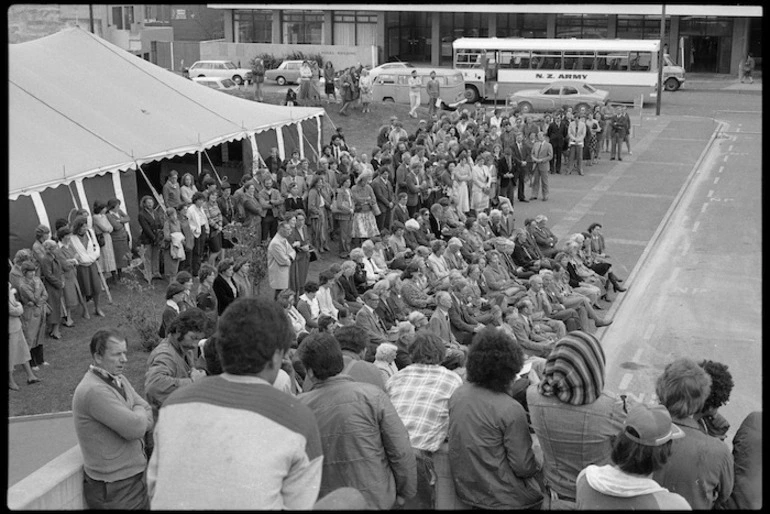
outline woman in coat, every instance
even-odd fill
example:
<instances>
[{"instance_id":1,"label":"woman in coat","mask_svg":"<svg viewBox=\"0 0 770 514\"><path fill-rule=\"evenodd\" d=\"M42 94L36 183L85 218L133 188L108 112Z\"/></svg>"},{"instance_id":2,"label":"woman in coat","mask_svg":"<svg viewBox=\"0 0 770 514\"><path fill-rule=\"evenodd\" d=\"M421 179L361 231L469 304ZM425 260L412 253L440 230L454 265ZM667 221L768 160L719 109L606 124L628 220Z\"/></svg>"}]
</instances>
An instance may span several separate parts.
<instances>
[{"instance_id":1,"label":"woman in coat","mask_svg":"<svg viewBox=\"0 0 770 514\"><path fill-rule=\"evenodd\" d=\"M37 370L39 365L48 365L44 358L43 343L43 332L46 325L47 305L48 294L41 280L36 276L37 266L33 261L25 261L21 267L23 277L20 282L18 291L24 311L21 317L24 336L30 349L32 369Z\"/></svg>"},{"instance_id":2,"label":"woman in coat","mask_svg":"<svg viewBox=\"0 0 770 514\"><path fill-rule=\"evenodd\" d=\"M34 374L30 365L31 356L23 333L21 317L24 311L23 306L17 298L18 292L9 282L9 323L8 327L9 339L9 389L18 391L19 387L14 379L13 374L14 368L18 365L22 365L27 375L27 383L31 385L40 381Z\"/></svg>"},{"instance_id":3,"label":"woman in coat","mask_svg":"<svg viewBox=\"0 0 770 514\"><path fill-rule=\"evenodd\" d=\"M216 277L213 282L212 289L217 299L217 313L221 316L224 311L238 296L238 290L236 284L233 279L234 271L234 262L230 259L225 259L218 264Z\"/></svg>"},{"instance_id":4,"label":"woman in coat","mask_svg":"<svg viewBox=\"0 0 770 514\"><path fill-rule=\"evenodd\" d=\"M279 226L278 233L270 242L268 246L267 258L268 268L268 276L270 287L275 290L275 299L281 291L289 287L290 270L292 262L296 257L296 252L292 245L288 239L292 233L292 228L289 223L284 221Z\"/></svg>"},{"instance_id":5,"label":"woman in coat","mask_svg":"<svg viewBox=\"0 0 770 514\"><path fill-rule=\"evenodd\" d=\"M340 186L335 193L335 199L332 211L335 222L339 227L340 233L340 258L347 259L352 248L352 219L354 212L354 206L350 188L351 182L350 175L342 175L340 182Z\"/></svg>"},{"instance_id":6,"label":"woman in coat","mask_svg":"<svg viewBox=\"0 0 770 514\"><path fill-rule=\"evenodd\" d=\"M179 269L180 263L185 260L186 254L184 247L185 238L176 208L170 207L166 209L166 218L163 226L164 246L163 250L164 266L164 274L166 279L171 282L177 274Z\"/></svg>"},{"instance_id":7,"label":"woman in coat","mask_svg":"<svg viewBox=\"0 0 770 514\"><path fill-rule=\"evenodd\" d=\"M76 254L69 244L69 240L71 233L69 226L64 226L58 229L57 234L58 245L55 254L57 260L62 268L63 278L63 291L62 314L65 319L64 326L70 327L74 326L74 321L72 317L72 310L78 306L82 306L84 318L89 318L85 299L80 290L76 271L77 261Z\"/></svg>"},{"instance_id":8,"label":"woman in coat","mask_svg":"<svg viewBox=\"0 0 770 514\"><path fill-rule=\"evenodd\" d=\"M129 216L124 213L120 208L121 202L116 198L111 198L107 203L107 219L112 226L111 239L117 274L119 280L122 275L122 270L130 265L131 261L131 252L129 242L129 234L125 226L130 220Z\"/></svg>"},{"instance_id":9,"label":"woman in coat","mask_svg":"<svg viewBox=\"0 0 770 514\"><path fill-rule=\"evenodd\" d=\"M328 221L326 217L326 207L327 203L321 190L324 180L324 175L315 175L307 198L308 204L308 214L310 221L312 233L312 243L315 249L319 252L328 251L327 234L328 236ZM298 294L302 294L302 290L295 290Z\"/></svg>"},{"instance_id":10,"label":"woman in coat","mask_svg":"<svg viewBox=\"0 0 770 514\"><path fill-rule=\"evenodd\" d=\"M491 178L489 175L487 166L485 164L485 158L480 155L477 158L475 163L472 168L472 181L473 187L471 195L471 208L477 213L485 211L489 208L490 197L489 196L491 185Z\"/></svg>"},{"instance_id":11,"label":"woman in coat","mask_svg":"<svg viewBox=\"0 0 770 514\"><path fill-rule=\"evenodd\" d=\"M254 295L254 290L251 272L251 263L247 258L243 258L237 261L236 261L233 267L234 272L233 279L237 289L237 297L240 298L250 297Z\"/></svg>"},{"instance_id":12,"label":"woman in coat","mask_svg":"<svg viewBox=\"0 0 770 514\"><path fill-rule=\"evenodd\" d=\"M106 278L116 274L117 269L113 244L111 234L114 230L112 225L107 218L107 204L100 200L95 200L93 206L93 229L98 238L101 233L104 244L100 247L100 257L98 263L100 269Z\"/></svg>"},{"instance_id":13,"label":"woman in coat","mask_svg":"<svg viewBox=\"0 0 770 514\"><path fill-rule=\"evenodd\" d=\"M58 244L52 240L48 240L43 243L45 254L40 262L42 280L48 296L48 306L49 314L47 318L47 324L46 333L52 338L57 339L61 339L60 325L62 318L62 296L64 285L64 279L62 267L55 254Z\"/></svg>"},{"instance_id":14,"label":"woman in coat","mask_svg":"<svg viewBox=\"0 0 770 514\"><path fill-rule=\"evenodd\" d=\"M87 225L86 217L79 216L73 221L71 234L68 239L68 245L74 251L77 262L76 273L80 290L86 301L93 298L96 315L104 317L104 313L99 306L100 293L102 287L97 267L97 263L100 253L100 248L93 232ZM85 314L88 314L86 309Z\"/></svg>"},{"instance_id":15,"label":"woman in coat","mask_svg":"<svg viewBox=\"0 0 770 514\"><path fill-rule=\"evenodd\" d=\"M144 277L150 285L153 278L162 278L160 272L160 259L163 224L163 216L156 207L155 201L151 196L147 195L142 198L140 203L139 222L141 226L141 230L139 242L144 248L143 258L144 266Z\"/></svg>"},{"instance_id":16,"label":"woman in coat","mask_svg":"<svg viewBox=\"0 0 770 514\"><path fill-rule=\"evenodd\" d=\"M306 224L306 220L303 211L297 211L288 215L288 221L292 228L291 233L288 238L288 242L292 245L296 253L295 259L291 263L289 274L289 283L288 287L299 294L304 293L304 287L308 274L310 261L311 235Z\"/></svg>"}]
</instances>

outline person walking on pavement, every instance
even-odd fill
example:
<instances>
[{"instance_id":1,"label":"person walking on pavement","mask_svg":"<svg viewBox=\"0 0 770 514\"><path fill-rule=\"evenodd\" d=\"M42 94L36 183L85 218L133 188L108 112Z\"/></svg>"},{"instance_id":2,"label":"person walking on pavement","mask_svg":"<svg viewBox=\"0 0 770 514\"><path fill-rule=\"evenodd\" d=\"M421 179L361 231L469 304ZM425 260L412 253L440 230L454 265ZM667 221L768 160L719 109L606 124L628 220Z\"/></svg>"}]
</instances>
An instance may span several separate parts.
<instances>
[{"instance_id":1,"label":"person walking on pavement","mask_svg":"<svg viewBox=\"0 0 770 514\"><path fill-rule=\"evenodd\" d=\"M436 105L439 100L440 96L440 84L436 78L436 74L435 71L431 71L429 80L426 85L426 89L429 97L429 116L432 120L436 114L437 110L437 106Z\"/></svg>"},{"instance_id":2,"label":"person walking on pavement","mask_svg":"<svg viewBox=\"0 0 770 514\"><path fill-rule=\"evenodd\" d=\"M755 67L755 61L751 53L748 53L746 58L741 64L742 68L741 83L745 83L745 79L748 78L749 82L753 84L753 71Z\"/></svg>"},{"instance_id":3,"label":"person walking on pavement","mask_svg":"<svg viewBox=\"0 0 770 514\"><path fill-rule=\"evenodd\" d=\"M409 89L410 107L409 116L413 118L417 118L416 111L420 104L420 99L422 83L421 79L417 75L417 71L413 70L409 79L408 80Z\"/></svg>"}]
</instances>

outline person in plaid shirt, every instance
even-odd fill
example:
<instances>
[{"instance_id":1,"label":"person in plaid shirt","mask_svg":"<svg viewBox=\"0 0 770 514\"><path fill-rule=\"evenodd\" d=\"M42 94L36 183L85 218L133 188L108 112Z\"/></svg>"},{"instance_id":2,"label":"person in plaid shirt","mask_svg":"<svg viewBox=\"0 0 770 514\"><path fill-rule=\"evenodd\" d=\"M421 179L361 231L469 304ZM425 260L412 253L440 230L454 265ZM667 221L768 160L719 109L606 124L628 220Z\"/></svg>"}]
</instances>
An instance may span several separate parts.
<instances>
[{"instance_id":1,"label":"person in plaid shirt","mask_svg":"<svg viewBox=\"0 0 770 514\"><path fill-rule=\"evenodd\" d=\"M409 350L412 363L394 374L386 383L386 390L409 434L411 444L417 460L417 495L405 503L404 509L434 509L436 476L432 456L446 439L448 430L448 401L453 392L463 384L462 378L458 374L440 366L446 355L445 343L434 334L424 330L418 332Z\"/></svg>"}]
</instances>

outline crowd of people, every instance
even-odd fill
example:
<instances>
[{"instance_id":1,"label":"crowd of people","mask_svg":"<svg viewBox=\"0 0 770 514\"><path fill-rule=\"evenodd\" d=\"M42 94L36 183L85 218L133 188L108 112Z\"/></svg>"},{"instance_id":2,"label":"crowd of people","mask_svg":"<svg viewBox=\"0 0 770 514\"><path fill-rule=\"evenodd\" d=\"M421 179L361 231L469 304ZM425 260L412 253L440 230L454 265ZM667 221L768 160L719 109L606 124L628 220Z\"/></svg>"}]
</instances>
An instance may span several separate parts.
<instances>
[{"instance_id":1,"label":"crowd of people","mask_svg":"<svg viewBox=\"0 0 770 514\"><path fill-rule=\"evenodd\" d=\"M158 343L148 357L143 396L122 376L127 358L125 337L116 330L98 331L89 344L93 361L73 396L73 416L85 463L84 495L90 508L289 508L436 508L435 453L447 451L457 497L471 508L681 509L761 506L760 413L749 416L735 437L733 454L723 441L729 425L717 410L728 401L733 380L724 364L678 359L668 365L655 386L660 406L641 405L605 390L605 355L593 331L613 322L600 313L626 287L614 272L599 222L571 235L556 237L543 214L517 222L513 210L528 184L532 199L548 200L548 175L583 171L581 162L595 163L612 139L613 157L619 158L627 125L623 111L582 114L567 109L545 115L543 121L498 109L490 116L478 109L439 114L409 135L395 116L379 130L372 158L347 145L341 128L324 147L314 172L297 151L283 161L274 148L256 173L244 175L235 189L227 181L170 172L162 190L163 210L152 196L141 198L139 220L144 280L168 279ZM101 284L121 274L130 258L121 203L115 199L57 222L55 238L41 225L35 246L16 254L8 280L10 324L11 390L14 365L23 365L31 384L43 359L42 336L60 337L59 326L72 324L75 308L89 317L88 300L99 316ZM267 245L268 280L274 299L256 299L248 261L228 258L226 225L245 224ZM330 257L335 246L342 263L330 258L316 279L309 274L310 262Z\"/></svg>"}]
</instances>

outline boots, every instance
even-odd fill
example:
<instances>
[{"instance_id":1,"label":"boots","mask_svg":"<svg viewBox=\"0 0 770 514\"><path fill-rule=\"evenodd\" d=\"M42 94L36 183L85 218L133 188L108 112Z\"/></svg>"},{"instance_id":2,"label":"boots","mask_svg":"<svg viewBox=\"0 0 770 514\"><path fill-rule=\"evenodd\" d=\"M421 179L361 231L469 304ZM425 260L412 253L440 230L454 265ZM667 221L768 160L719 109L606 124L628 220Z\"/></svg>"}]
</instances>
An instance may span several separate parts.
<instances>
[{"instance_id":1,"label":"boots","mask_svg":"<svg viewBox=\"0 0 770 514\"><path fill-rule=\"evenodd\" d=\"M627 289L620 286L618 278L611 272L608 272L607 276L611 283L615 292L623 292L627 291Z\"/></svg>"},{"instance_id":2,"label":"boots","mask_svg":"<svg viewBox=\"0 0 770 514\"><path fill-rule=\"evenodd\" d=\"M595 325L597 328L601 327L608 326L612 324L613 320L608 320L605 316L605 318L595 320Z\"/></svg>"}]
</instances>

